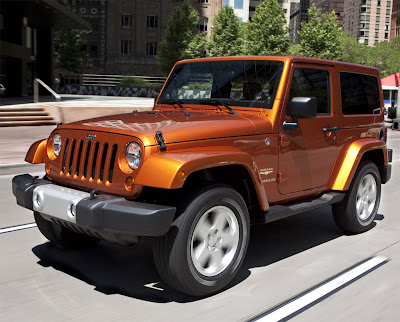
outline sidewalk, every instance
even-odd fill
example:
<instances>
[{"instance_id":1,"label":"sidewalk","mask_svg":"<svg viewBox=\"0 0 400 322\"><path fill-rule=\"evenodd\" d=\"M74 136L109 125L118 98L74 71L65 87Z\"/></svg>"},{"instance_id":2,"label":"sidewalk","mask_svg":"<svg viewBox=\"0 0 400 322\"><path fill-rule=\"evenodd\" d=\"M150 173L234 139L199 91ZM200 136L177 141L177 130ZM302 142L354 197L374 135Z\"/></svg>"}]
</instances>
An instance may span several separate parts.
<instances>
[{"instance_id":1,"label":"sidewalk","mask_svg":"<svg viewBox=\"0 0 400 322\"><path fill-rule=\"evenodd\" d=\"M82 96L76 96L70 95L70 100L64 101L60 103L38 103L44 105L60 106L63 114L64 123L69 123L74 121L96 117L105 115L109 115L121 113L128 113L135 109L140 111L145 110L151 110L155 99L149 98L109 97L99 97L87 96L82 99ZM41 139L47 138L51 132L55 127L55 125L47 125L45 126L28 126L6 127L0 127L0 165L11 164L19 164L24 163L25 156L31 144Z\"/></svg>"}]
</instances>

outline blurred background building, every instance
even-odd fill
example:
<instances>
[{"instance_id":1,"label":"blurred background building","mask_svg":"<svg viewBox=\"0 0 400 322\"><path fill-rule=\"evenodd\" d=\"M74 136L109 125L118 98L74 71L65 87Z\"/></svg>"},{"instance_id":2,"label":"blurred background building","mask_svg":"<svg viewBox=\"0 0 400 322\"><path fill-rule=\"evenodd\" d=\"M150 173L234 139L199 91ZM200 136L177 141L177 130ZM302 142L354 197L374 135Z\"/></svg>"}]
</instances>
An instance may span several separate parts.
<instances>
[{"instance_id":1,"label":"blurred background building","mask_svg":"<svg viewBox=\"0 0 400 322\"><path fill-rule=\"evenodd\" d=\"M37 0L33 1L27 0L2 0L0 7L0 83L4 85L8 96L25 96L31 94L32 90L32 83L34 78L39 78L48 84L54 85L53 73L54 67L54 60L53 39L54 31L60 28L67 28L72 25L81 28L89 28L88 24L83 19L55 0Z\"/></svg>"},{"instance_id":2,"label":"blurred background building","mask_svg":"<svg viewBox=\"0 0 400 322\"><path fill-rule=\"evenodd\" d=\"M390 40L393 40L396 36L400 36L400 0L393 0L392 13L391 19L391 23Z\"/></svg>"},{"instance_id":3,"label":"blurred background building","mask_svg":"<svg viewBox=\"0 0 400 322\"><path fill-rule=\"evenodd\" d=\"M335 11L336 14L338 18L340 26L343 27L344 6L344 0L311 0L311 4L314 3L317 9L323 13Z\"/></svg>"},{"instance_id":4,"label":"blurred background building","mask_svg":"<svg viewBox=\"0 0 400 322\"><path fill-rule=\"evenodd\" d=\"M382 41L389 41L389 38L391 19L393 1L381 0L346 0L344 3L344 16L343 29L349 33L360 42L370 46Z\"/></svg>"}]
</instances>

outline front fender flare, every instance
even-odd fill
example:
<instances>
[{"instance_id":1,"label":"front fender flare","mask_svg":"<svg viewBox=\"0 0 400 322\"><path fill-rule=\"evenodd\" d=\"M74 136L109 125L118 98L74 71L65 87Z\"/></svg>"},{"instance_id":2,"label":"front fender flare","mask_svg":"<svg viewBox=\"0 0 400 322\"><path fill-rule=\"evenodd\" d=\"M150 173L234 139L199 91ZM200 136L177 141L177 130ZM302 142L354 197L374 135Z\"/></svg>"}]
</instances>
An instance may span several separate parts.
<instances>
[{"instance_id":1,"label":"front fender flare","mask_svg":"<svg viewBox=\"0 0 400 322\"><path fill-rule=\"evenodd\" d=\"M267 210L269 207L264 188L256 165L251 156L239 150L233 148L217 147L204 149L198 148L179 150L151 155L143 164L135 180L135 184L166 189L175 189L182 188L186 179L191 173L208 168L218 167L230 165L239 165L244 167L248 172L253 182L259 201L261 209Z\"/></svg>"},{"instance_id":2,"label":"front fender flare","mask_svg":"<svg viewBox=\"0 0 400 322\"><path fill-rule=\"evenodd\" d=\"M333 190L344 191L349 189L351 183L357 168L364 154L369 151L376 150L382 150L384 163L386 165L388 164L386 143L384 141L373 138L364 138L353 142L350 144L339 159L340 160L335 167L332 173L331 178L327 187Z\"/></svg>"},{"instance_id":3,"label":"front fender flare","mask_svg":"<svg viewBox=\"0 0 400 322\"><path fill-rule=\"evenodd\" d=\"M43 140L39 140L32 144L27 153L25 159L26 162L33 164L44 163L44 157L46 152L47 140L48 139L41 139Z\"/></svg>"}]
</instances>

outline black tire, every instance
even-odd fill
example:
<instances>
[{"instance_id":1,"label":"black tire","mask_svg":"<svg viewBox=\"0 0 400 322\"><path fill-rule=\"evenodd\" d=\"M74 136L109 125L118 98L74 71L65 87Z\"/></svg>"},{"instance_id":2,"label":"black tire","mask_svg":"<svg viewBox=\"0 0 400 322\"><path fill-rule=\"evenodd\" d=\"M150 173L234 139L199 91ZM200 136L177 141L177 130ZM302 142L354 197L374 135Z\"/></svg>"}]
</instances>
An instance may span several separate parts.
<instances>
[{"instance_id":1,"label":"black tire","mask_svg":"<svg viewBox=\"0 0 400 322\"><path fill-rule=\"evenodd\" d=\"M37 226L42 234L52 243L57 246L66 249L71 248L75 249L89 247L94 245L99 242L99 239L82 234L74 232L56 223L44 219L40 213L34 211L34 216Z\"/></svg>"},{"instance_id":2,"label":"black tire","mask_svg":"<svg viewBox=\"0 0 400 322\"><path fill-rule=\"evenodd\" d=\"M340 228L346 232L355 234L367 231L374 225L374 220L378 210L381 196L381 179L379 171L376 165L370 161L364 161L359 165L349 189L346 194L345 198L339 203L332 206L332 208L334 219L339 228ZM373 197L375 194L375 199L372 203Z\"/></svg>"},{"instance_id":3,"label":"black tire","mask_svg":"<svg viewBox=\"0 0 400 322\"><path fill-rule=\"evenodd\" d=\"M163 280L173 288L183 293L193 296L206 296L217 292L223 288L231 281L238 271L246 254L249 238L249 228L250 224L247 206L239 193L228 186L211 186L190 198L188 205L179 211L180 215L173 223L167 234L154 240L153 251L156 268ZM204 250L199 252L204 255L203 260L197 259L196 253L200 249ZM218 261L219 256L223 257ZM198 241L197 236L201 236Z\"/></svg>"}]
</instances>

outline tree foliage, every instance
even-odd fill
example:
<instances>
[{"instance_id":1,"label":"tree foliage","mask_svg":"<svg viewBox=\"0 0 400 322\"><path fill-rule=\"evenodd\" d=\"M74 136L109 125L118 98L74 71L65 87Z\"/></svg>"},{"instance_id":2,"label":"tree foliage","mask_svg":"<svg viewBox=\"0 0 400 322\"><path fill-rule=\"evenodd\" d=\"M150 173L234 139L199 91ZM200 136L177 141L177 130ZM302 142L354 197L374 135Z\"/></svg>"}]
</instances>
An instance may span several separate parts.
<instances>
[{"instance_id":1,"label":"tree foliage","mask_svg":"<svg viewBox=\"0 0 400 322\"><path fill-rule=\"evenodd\" d=\"M370 47L366 47L365 54L365 64L376 68L380 70L381 77L385 77L395 73L398 73L400 68L400 36L396 36L391 42L380 42Z\"/></svg>"},{"instance_id":2,"label":"tree foliage","mask_svg":"<svg viewBox=\"0 0 400 322\"><path fill-rule=\"evenodd\" d=\"M341 36L341 41L343 49L343 52L341 58L340 56L340 60L353 63L361 64L365 64L365 57L366 45L362 44L361 44L351 35L349 33L343 32Z\"/></svg>"},{"instance_id":3,"label":"tree foliage","mask_svg":"<svg viewBox=\"0 0 400 322\"><path fill-rule=\"evenodd\" d=\"M299 32L300 39L301 55L311 57L328 59L337 60L341 58L343 54L343 48L341 36L343 35L336 15L334 11L330 13L322 13L316 9L315 4L314 4L308 9L309 21L307 22L303 21L301 24L301 29Z\"/></svg>"},{"instance_id":4,"label":"tree foliage","mask_svg":"<svg viewBox=\"0 0 400 322\"><path fill-rule=\"evenodd\" d=\"M65 29L56 32L54 37L55 53L58 63L58 67L74 73L82 73L84 69L91 67L91 61L90 57L88 53L82 49L87 43L87 38L90 32L91 31L86 30L76 29Z\"/></svg>"},{"instance_id":5,"label":"tree foliage","mask_svg":"<svg viewBox=\"0 0 400 322\"><path fill-rule=\"evenodd\" d=\"M266 0L256 7L255 14L252 18L251 22L247 23L244 29L244 40L242 52L247 55L283 55L287 53L290 41L286 24L286 20L281 5L275 0Z\"/></svg>"},{"instance_id":6,"label":"tree foliage","mask_svg":"<svg viewBox=\"0 0 400 322\"><path fill-rule=\"evenodd\" d=\"M215 56L233 56L241 54L241 45L242 41L240 21L234 13L233 8L228 6L224 6L220 12L215 16L213 23L214 28L213 29L208 46L210 53Z\"/></svg>"},{"instance_id":7,"label":"tree foliage","mask_svg":"<svg viewBox=\"0 0 400 322\"><path fill-rule=\"evenodd\" d=\"M181 59L190 58L202 57L204 52L205 41L201 40L202 35L197 28L199 17L198 12L189 4L188 0L185 0L182 5L175 8L169 17L166 32L165 39L160 44L160 49L158 55L155 57L159 60L161 68L164 72L169 72L175 63Z\"/></svg>"}]
</instances>

